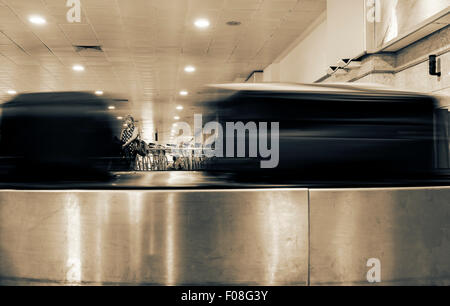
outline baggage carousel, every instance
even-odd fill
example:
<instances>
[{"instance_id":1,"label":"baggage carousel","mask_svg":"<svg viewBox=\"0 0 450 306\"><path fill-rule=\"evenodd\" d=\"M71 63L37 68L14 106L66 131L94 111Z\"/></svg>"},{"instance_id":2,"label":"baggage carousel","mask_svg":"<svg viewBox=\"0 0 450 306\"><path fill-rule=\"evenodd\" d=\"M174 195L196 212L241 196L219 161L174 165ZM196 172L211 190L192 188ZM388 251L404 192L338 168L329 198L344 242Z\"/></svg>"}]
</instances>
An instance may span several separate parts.
<instances>
[{"instance_id":1,"label":"baggage carousel","mask_svg":"<svg viewBox=\"0 0 450 306\"><path fill-rule=\"evenodd\" d=\"M367 284L368 260L376 257L381 263L381 285L450 284L450 183L445 175L427 179L355 181L273 181L261 178L240 180L226 174L216 175L199 172L121 172L102 182L0 182L0 284L5 285L330 285Z\"/></svg>"}]
</instances>

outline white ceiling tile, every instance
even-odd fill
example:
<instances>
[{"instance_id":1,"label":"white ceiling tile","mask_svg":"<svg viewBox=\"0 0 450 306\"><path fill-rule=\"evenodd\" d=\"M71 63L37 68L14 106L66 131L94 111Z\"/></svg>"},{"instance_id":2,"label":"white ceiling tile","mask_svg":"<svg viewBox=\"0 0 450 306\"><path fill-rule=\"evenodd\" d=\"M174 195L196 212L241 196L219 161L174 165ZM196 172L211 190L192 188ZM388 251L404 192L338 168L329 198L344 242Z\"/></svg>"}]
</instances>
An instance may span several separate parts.
<instances>
[{"instance_id":1,"label":"white ceiling tile","mask_svg":"<svg viewBox=\"0 0 450 306\"><path fill-rule=\"evenodd\" d=\"M177 103L183 103L185 110L193 110L193 103L203 97L197 93L204 84L215 82L231 82L237 78L246 78L251 71L264 68L316 19L325 8L326 0L82 0L82 23L69 23L66 18L67 8L64 0L0 0L0 88L16 88L20 90L102 90L119 94L130 100L130 111L149 128L157 128L162 134L170 128ZM27 20L30 13L43 15L47 20L47 25L38 27L30 24ZM84 51L75 53L74 44L85 45L101 45L104 52ZM212 24L206 29L197 29L193 23L196 18L208 18ZM87 70L77 74L71 68L73 64L84 64ZM189 64L195 66L197 70L191 74L184 73L184 67ZM186 89L192 93L181 99L178 94L179 89ZM227 21L240 21L240 26L228 26ZM191 116L186 111L184 116Z\"/></svg>"},{"instance_id":2,"label":"white ceiling tile","mask_svg":"<svg viewBox=\"0 0 450 306\"><path fill-rule=\"evenodd\" d=\"M295 8L296 11L318 11L322 12L323 11L326 9L326 0L299 0L299 1Z\"/></svg>"},{"instance_id":3,"label":"white ceiling tile","mask_svg":"<svg viewBox=\"0 0 450 306\"><path fill-rule=\"evenodd\" d=\"M225 0L225 8L228 9L250 10L256 10L260 8L261 4L264 1L260 0Z\"/></svg>"}]
</instances>

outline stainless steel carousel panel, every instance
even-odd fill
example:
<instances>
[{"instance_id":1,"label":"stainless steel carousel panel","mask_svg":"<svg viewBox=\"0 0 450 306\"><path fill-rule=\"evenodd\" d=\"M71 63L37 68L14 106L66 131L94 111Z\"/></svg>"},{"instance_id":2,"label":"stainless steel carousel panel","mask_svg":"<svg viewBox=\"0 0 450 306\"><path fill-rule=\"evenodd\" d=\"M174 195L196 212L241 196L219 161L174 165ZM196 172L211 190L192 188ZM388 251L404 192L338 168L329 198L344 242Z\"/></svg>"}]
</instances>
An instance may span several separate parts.
<instances>
[{"instance_id":1,"label":"stainless steel carousel panel","mask_svg":"<svg viewBox=\"0 0 450 306\"><path fill-rule=\"evenodd\" d=\"M435 188L350 189L320 190L310 190L310 216L311 228L310 237L311 285L338 284L368 284L368 280L375 281L373 273L379 272L379 284L394 285L392 284L413 285L430 284L439 285L450 284L450 187Z\"/></svg>"},{"instance_id":2,"label":"stainless steel carousel panel","mask_svg":"<svg viewBox=\"0 0 450 306\"><path fill-rule=\"evenodd\" d=\"M268 284L306 284L308 272L308 204L307 190L181 190L125 191L0 191L0 282L6 284L61 284Z\"/></svg>"}]
</instances>

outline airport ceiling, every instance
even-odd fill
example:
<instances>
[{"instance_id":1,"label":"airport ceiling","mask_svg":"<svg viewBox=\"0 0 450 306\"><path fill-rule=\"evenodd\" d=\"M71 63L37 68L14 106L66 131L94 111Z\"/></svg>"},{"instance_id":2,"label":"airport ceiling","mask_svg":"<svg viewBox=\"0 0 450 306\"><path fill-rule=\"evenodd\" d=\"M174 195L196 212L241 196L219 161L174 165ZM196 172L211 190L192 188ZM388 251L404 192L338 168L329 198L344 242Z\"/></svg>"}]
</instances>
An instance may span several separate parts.
<instances>
[{"instance_id":1,"label":"airport ceiling","mask_svg":"<svg viewBox=\"0 0 450 306\"><path fill-rule=\"evenodd\" d=\"M168 137L175 115L186 120L193 114L192 104L198 99L197 92L204 84L233 82L237 79L245 79L252 71L264 69L308 27L326 8L326 0L81 0L81 22L70 23L66 16L70 8L66 6L67 0L0 0L0 100L4 101L9 98L8 92L59 91L77 90L94 91L101 90L107 95L130 100L122 105L139 119L148 140L157 128L162 138ZM199 28L193 23L202 18L210 21L209 27ZM74 46L101 46L101 51L92 48L78 49ZM194 72L186 72L185 67L190 65L196 68ZM84 71L74 71L76 64L82 67ZM181 96L179 91L187 91L189 95ZM176 106L183 106L184 110L177 110Z\"/></svg>"}]
</instances>

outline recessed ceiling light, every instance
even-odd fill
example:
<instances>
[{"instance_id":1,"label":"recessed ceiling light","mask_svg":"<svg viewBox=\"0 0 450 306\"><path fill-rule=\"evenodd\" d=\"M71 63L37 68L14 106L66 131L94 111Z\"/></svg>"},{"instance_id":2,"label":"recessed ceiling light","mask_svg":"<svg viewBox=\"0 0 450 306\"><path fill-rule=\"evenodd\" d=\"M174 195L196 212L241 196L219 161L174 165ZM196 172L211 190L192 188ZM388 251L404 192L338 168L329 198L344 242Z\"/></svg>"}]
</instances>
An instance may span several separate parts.
<instances>
[{"instance_id":1,"label":"recessed ceiling light","mask_svg":"<svg viewBox=\"0 0 450 306\"><path fill-rule=\"evenodd\" d=\"M116 118L119 120L122 120L124 118L120 116Z\"/></svg>"},{"instance_id":2,"label":"recessed ceiling light","mask_svg":"<svg viewBox=\"0 0 450 306\"><path fill-rule=\"evenodd\" d=\"M186 66L184 69L185 72L190 72L188 73L193 72L196 70L195 67L191 66Z\"/></svg>"},{"instance_id":3,"label":"recessed ceiling light","mask_svg":"<svg viewBox=\"0 0 450 306\"><path fill-rule=\"evenodd\" d=\"M175 120L179 120L181 118L179 116L175 116L174 118Z\"/></svg>"},{"instance_id":4,"label":"recessed ceiling light","mask_svg":"<svg viewBox=\"0 0 450 306\"><path fill-rule=\"evenodd\" d=\"M102 90L98 90L94 92L96 93L94 94L99 95L103 95L104 92Z\"/></svg>"},{"instance_id":5,"label":"recessed ceiling light","mask_svg":"<svg viewBox=\"0 0 450 306\"><path fill-rule=\"evenodd\" d=\"M175 108L178 110L183 110L183 106L180 105Z\"/></svg>"},{"instance_id":6,"label":"recessed ceiling light","mask_svg":"<svg viewBox=\"0 0 450 306\"><path fill-rule=\"evenodd\" d=\"M7 93L11 95L14 95L18 93L14 90L8 90Z\"/></svg>"},{"instance_id":7,"label":"recessed ceiling light","mask_svg":"<svg viewBox=\"0 0 450 306\"><path fill-rule=\"evenodd\" d=\"M188 92L184 90L183 90L178 93L182 96L187 96L188 94Z\"/></svg>"},{"instance_id":8,"label":"recessed ceiling light","mask_svg":"<svg viewBox=\"0 0 450 306\"><path fill-rule=\"evenodd\" d=\"M43 17L39 16L31 16L30 15L29 20L31 23L41 25L46 23L46 21Z\"/></svg>"},{"instance_id":9,"label":"recessed ceiling light","mask_svg":"<svg viewBox=\"0 0 450 306\"><path fill-rule=\"evenodd\" d=\"M116 109L115 106L109 106L108 109L111 110L115 110Z\"/></svg>"},{"instance_id":10,"label":"recessed ceiling light","mask_svg":"<svg viewBox=\"0 0 450 306\"><path fill-rule=\"evenodd\" d=\"M210 24L209 20L204 18L196 19L194 23L196 27L201 28L206 28L210 26Z\"/></svg>"},{"instance_id":11,"label":"recessed ceiling light","mask_svg":"<svg viewBox=\"0 0 450 306\"><path fill-rule=\"evenodd\" d=\"M85 70L84 66L79 65L75 65L71 68L75 71L83 71Z\"/></svg>"}]
</instances>

